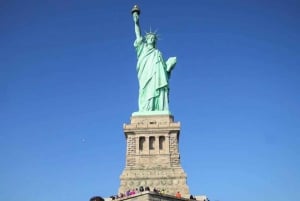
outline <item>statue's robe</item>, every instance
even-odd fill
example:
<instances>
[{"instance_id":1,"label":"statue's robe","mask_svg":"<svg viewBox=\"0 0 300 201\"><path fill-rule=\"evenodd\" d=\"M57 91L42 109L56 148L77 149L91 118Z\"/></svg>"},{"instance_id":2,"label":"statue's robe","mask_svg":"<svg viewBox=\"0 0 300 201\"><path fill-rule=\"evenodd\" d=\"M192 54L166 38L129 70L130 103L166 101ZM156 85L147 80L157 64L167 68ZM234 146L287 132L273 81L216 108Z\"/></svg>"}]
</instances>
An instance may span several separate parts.
<instances>
[{"instance_id":1,"label":"statue's robe","mask_svg":"<svg viewBox=\"0 0 300 201\"><path fill-rule=\"evenodd\" d=\"M168 79L169 73L167 72L167 68L166 64L163 59L160 51L154 48L150 49L147 46L144 40L140 39L135 41L134 44L137 54L137 69L139 84L139 111L143 112L144 111L169 111L168 100Z\"/></svg>"}]
</instances>

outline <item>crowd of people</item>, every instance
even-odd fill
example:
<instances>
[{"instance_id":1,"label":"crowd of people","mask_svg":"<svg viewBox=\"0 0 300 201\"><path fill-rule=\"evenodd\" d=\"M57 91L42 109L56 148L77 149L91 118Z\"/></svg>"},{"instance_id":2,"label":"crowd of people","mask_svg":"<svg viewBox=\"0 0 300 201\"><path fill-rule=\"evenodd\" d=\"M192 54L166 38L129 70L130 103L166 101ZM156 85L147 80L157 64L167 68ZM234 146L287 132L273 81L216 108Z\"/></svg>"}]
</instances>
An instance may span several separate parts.
<instances>
[{"instance_id":1,"label":"crowd of people","mask_svg":"<svg viewBox=\"0 0 300 201\"><path fill-rule=\"evenodd\" d=\"M114 200L131 196L133 196L140 193L147 192L151 192L149 191L160 194L167 194L165 190L166 189L159 189L154 187L151 191L149 186L144 187L142 186L138 187L140 188L130 189L128 190L124 193L118 193L120 194L110 196L111 199ZM174 196L179 199L182 198L181 193L178 191ZM197 199L192 195L190 195L190 199L195 200Z\"/></svg>"},{"instance_id":2,"label":"crowd of people","mask_svg":"<svg viewBox=\"0 0 300 201\"><path fill-rule=\"evenodd\" d=\"M135 195L136 194L141 193L145 191L150 191L150 189L147 185L145 188L143 186L139 186L141 187L134 189L130 189L125 192L126 193L121 193L117 195L113 195L109 197L113 200L126 197ZM155 190L154 192L156 192Z\"/></svg>"}]
</instances>

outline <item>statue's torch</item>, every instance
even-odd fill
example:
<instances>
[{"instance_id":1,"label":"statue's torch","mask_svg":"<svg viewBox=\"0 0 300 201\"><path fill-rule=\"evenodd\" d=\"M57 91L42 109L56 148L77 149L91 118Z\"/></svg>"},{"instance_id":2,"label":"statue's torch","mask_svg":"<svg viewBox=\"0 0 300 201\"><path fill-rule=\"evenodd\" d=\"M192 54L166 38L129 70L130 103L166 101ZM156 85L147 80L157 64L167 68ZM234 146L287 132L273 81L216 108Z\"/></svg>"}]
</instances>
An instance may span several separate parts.
<instances>
[{"instance_id":1,"label":"statue's torch","mask_svg":"<svg viewBox=\"0 0 300 201\"><path fill-rule=\"evenodd\" d=\"M140 11L141 12L138 6L136 5L134 5L131 11L131 12L133 16L136 12L137 15L140 15Z\"/></svg>"}]
</instances>

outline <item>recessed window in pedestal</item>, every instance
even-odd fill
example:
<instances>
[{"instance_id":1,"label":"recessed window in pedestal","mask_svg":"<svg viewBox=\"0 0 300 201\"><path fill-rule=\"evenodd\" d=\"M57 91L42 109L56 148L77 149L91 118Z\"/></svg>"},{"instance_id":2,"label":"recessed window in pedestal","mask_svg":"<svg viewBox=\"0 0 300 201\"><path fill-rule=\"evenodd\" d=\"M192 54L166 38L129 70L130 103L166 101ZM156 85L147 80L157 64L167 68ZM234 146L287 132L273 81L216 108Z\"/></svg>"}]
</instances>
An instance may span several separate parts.
<instances>
[{"instance_id":1,"label":"recessed window in pedestal","mask_svg":"<svg viewBox=\"0 0 300 201\"><path fill-rule=\"evenodd\" d=\"M154 150L156 148L154 147L155 141L155 137L151 136L149 139L149 148L150 150Z\"/></svg>"},{"instance_id":2,"label":"recessed window in pedestal","mask_svg":"<svg viewBox=\"0 0 300 201\"><path fill-rule=\"evenodd\" d=\"M145 139L145 137L140 137L139 140L139 150L142 151L143 151L144 147Z\"/></svg>"},{"instance_id":3,"label":"recessed window in pedestal","mask_svg":"<svg viewBox=\"0 0 300 201\"><path fill-rule=\"evenodd\" d=\"M165 139L165 137L164 136L160 136L159 139L159 149L162 150L164 149Z\"/></svg>"}]
</instances>

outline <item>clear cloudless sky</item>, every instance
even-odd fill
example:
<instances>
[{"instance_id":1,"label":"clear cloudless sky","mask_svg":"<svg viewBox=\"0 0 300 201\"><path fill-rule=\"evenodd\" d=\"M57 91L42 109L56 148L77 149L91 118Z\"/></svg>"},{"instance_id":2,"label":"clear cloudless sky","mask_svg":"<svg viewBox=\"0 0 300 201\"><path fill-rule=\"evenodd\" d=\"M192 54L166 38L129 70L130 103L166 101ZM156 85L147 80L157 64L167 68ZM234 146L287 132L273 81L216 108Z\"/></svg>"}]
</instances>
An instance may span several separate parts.
<instances>
[{"instance_id":1,"label":"clear cloudless sky","mask_svg":"<svg viewBox=\"0 0 300 201\"><path fill-rule=\"evenodd\" d=\"M140 20L142 31L157 30L159 34L158 48L166 59L171 56L177 56L178 61L170 80L170 109L176 121L181 122L180 149L182 167L188 175L187 181L191 193L195 195L205 194L213 201L250 201L254 200L273 201L300 200L300 7L300 0L174 0L170 1L92 0L87 1L79 0L0 0L0 201L66 201L84 201L95 195L108 197L117 193L120 183L119 178L125 166L126 143L123 131L123 123L129 123L131 114L137 110L138 84L136 72L136 56L133 44L135 38L133 21L130 11L134 4L138 4L142 10Z\"/></svg>"}]
</instances>

